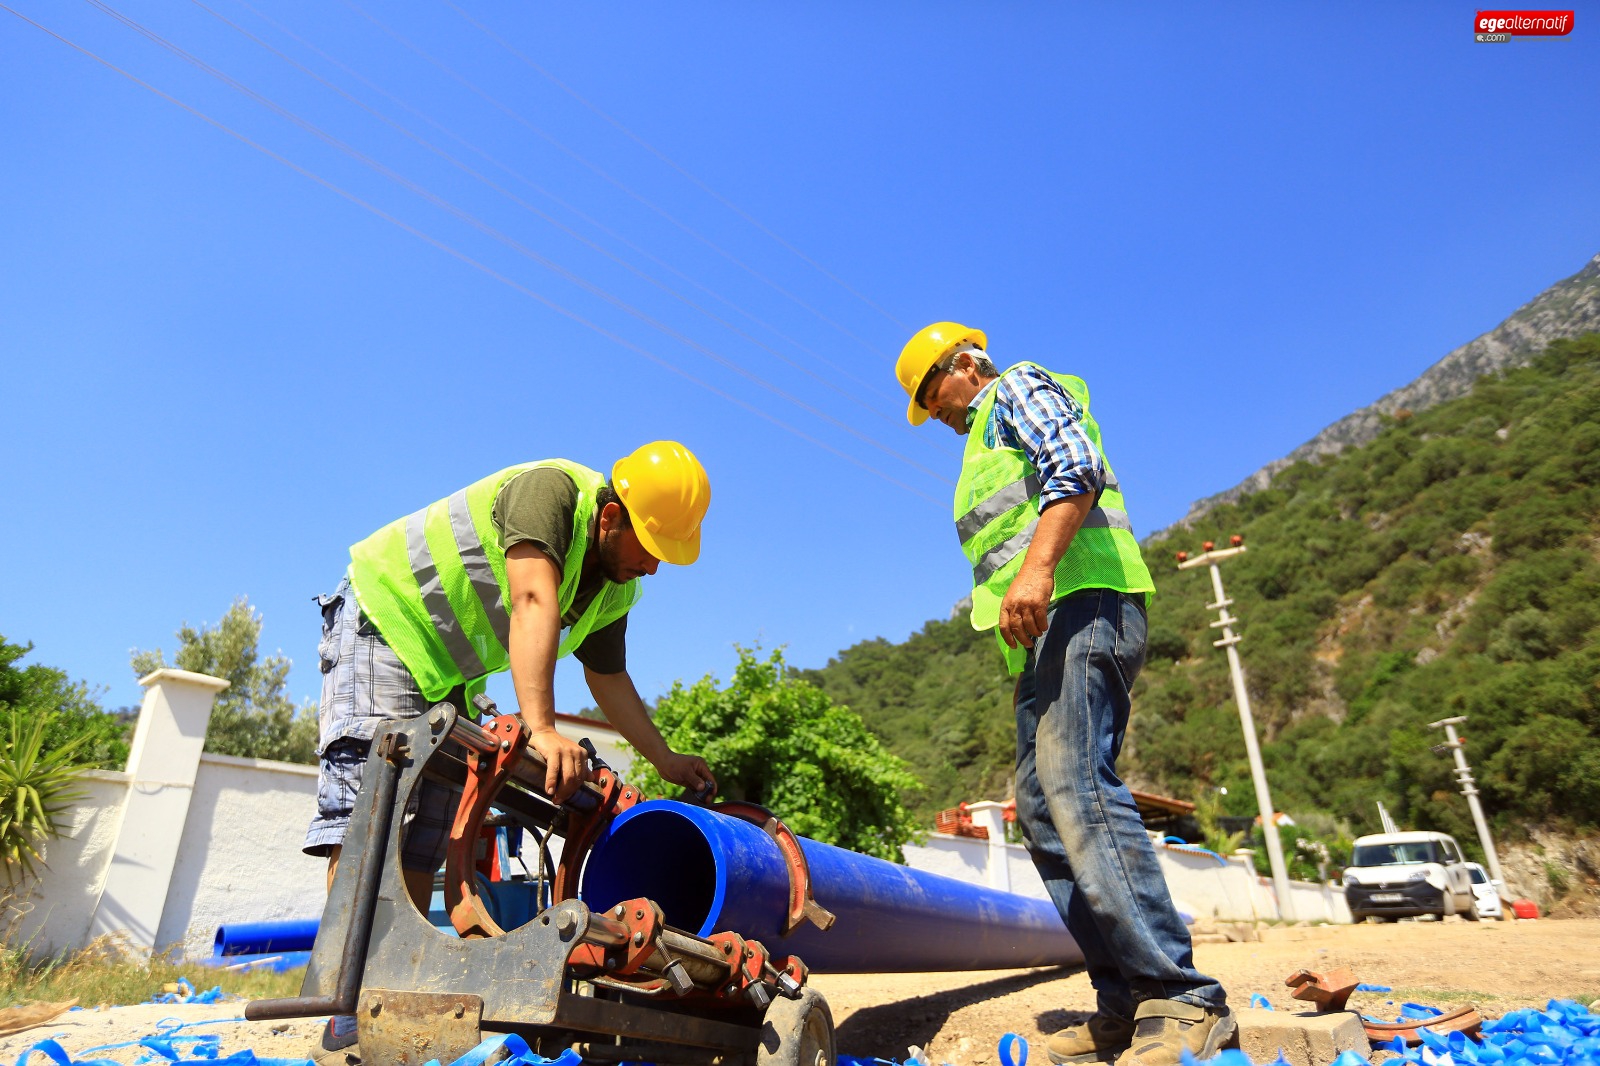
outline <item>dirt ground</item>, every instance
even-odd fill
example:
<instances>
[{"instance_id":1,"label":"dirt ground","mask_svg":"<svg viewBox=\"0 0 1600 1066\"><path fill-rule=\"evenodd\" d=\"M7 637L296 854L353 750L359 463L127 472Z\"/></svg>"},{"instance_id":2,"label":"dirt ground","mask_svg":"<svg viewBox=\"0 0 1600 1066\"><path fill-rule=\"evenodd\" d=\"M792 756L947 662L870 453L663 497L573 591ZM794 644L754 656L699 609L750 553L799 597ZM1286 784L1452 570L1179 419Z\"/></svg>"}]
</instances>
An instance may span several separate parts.
<instances>
[{"instance_id":1,"label":"dirt ground","mask_svg":"<svg viewBox=\"0 0 1600 1066\"><path fill-rule=\"evenodd\" d=\"M1477 1002L1489 1016L1558 998L1600 999L1600 919L1554 921L1412 924L1267 929L1261 942L1197 945L1198 967L1224 982L1235 1005L1246 1005L1252 992L1265 995L1277 1009L1294 1009L1283 979L1295 970L1350 966L1362 981L1393 986L1391 994L1357 994L1351 1006L1376 1016L1394 1017L1405 1000L1444 1005ZM1093 1007L1093 991L1081 970L1042 970L872 975L822 975L812 978L834 1011L840 1051L857 1056L905 1059L908 1046L922 1046L934 1063L975 1066L995 1063L998 1039L1007 1031L1019 1033L1035 1047L1033 1062L1043 1061L1041 1041L1047 1034L1084 1017ZM303 1056L321 1021L244 1023L241 1002L201 1005L132 1006L71 1012L42 1027L0 1040L0 1062L12 1063L37 1040L53 1036L75 1058L98 1046L135 1040L154 1031L165 1018L198 1024L182 1032L222 1036L221 1055L249 1047L262 1057ZM133 1046L96 1054L131 1064L142 1050ZM45 1066L46 1060L35 1056L30 1066Z\"/></svg>"}]
</instances>

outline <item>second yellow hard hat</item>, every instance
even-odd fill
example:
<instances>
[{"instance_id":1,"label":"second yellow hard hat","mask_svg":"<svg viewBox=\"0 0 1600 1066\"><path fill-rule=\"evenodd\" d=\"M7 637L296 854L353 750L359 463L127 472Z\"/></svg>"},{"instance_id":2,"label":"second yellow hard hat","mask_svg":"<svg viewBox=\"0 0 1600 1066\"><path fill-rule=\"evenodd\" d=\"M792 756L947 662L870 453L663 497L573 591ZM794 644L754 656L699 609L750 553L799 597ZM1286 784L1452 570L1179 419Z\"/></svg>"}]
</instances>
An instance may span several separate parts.
<instances>
[{"instance_id":1,"label":"second yellow hard hat","mask_svg":"<svg viewBox=\"0 0 1600 1066\"><path fill-rule=\"evenodd\" d=\"M652 441L614 463L610 482L630 514L633 529L646 550L662 561L679 565L692 564L698 557L700 549L700 527L709 506L711 495L708 475L698 459L684 445L673 441Z\"/></svg>"},{"instance_id":2,"label":"second yellow hard hat","mask_svg":"<svg viewBox=\"0 0 1600 1066\"><path fill-rule=\"evenodd\" d=\"M912 426L919 426L928 420L928 412L916 402L917 393L924 379L935 364L951 353L969 345L985 350L987 343L985 332L953 322L944 321L934 323L918 331L904 346L896 364L896 377L908 397L907 417Z\"/></svg>"}]
</instances>

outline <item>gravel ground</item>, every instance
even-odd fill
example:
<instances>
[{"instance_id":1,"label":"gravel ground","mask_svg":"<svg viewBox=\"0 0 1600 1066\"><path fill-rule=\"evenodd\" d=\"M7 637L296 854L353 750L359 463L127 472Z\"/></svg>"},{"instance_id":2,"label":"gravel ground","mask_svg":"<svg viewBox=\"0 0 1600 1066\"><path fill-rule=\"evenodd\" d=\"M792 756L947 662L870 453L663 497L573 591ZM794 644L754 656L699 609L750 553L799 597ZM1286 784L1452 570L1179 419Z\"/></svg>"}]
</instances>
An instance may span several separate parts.
<instances>
[{"instance_id":1,"label":"gravel ground","mask_svg":"<svg viewBox=\"0 0 1600 1066\"><path fill-rule=\"evenodd\" d=\"M1267 929L1261 942L1197 945L1199 968L1223 981L1236 1005L1245 1005L1252 993L1263 993L1279 1009L1294 1008L1283 979L1296 970L1350 966L1361 980L1395 987L1390 994L1357 994L1351 1005L1370 1014L1394 1017L1403 1000L1453 1005L1475 1001L1491 1016L1558 997L1600 999L1600 919ZM1011 1030L1035 1046L1035 1062L1043 1058L1040 1043L1048 1033L1084 1017L1093 1007L1093 992L1083 972L1064 970L868 975L823 975L812 978L834 1011L840 1050L855 1055L903 1059L910 1045L924 1046L933 1062L972 1066L995 1063L998 1038ZM40 1028L0 1040L0 1062L11 1063L39 1038L54 1037L75 1057L96 1046L134 1040L153 1031L165 1019L199 1022L241 1018L241 1002L206 1005L133 1006L74 1011ZM185 1030L222 1036L221 1055L249 1047L265 1058L304 1055L321 1021L303 1020L289 1023L224 1022ZM103 1056L131 1064L141 1049L122 1047Z\"/></svg>"}]
</instances>

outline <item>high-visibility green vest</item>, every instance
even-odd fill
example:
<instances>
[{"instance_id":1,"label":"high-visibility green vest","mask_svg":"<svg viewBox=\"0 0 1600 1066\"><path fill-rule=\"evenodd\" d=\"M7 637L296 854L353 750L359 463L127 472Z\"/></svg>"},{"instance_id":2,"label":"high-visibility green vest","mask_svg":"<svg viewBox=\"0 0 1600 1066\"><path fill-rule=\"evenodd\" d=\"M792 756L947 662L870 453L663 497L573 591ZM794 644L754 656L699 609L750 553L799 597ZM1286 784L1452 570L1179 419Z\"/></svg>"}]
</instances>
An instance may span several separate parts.
<instances>
[{"instance_id":1,"label":"high-visibility green vest","mask_svg":"<svg viewBox=\"0 0 1600 1066\"><path fill-rule=\"evenodd\" d=\"M1001 602L1020 569L1038 523L1041 479L1021 449L988 446L984 440L999 389L995 384L979 404L968 435L960 477L955 490L954 513L958 536L973 570L971 624L977 630L994 629L998 624ZM1069 393L1082 409L1081 425L1105 463L1105 488L1056 567L1052 601L1083 588L1104 588L1130 593L1155 591L1130 525L1122 493L1103 449L1099 427L1089 412L1088 386L1078 377L1047 372ZM1027 651L1007 647L996 629L996 638L1012 675L1021 672ZM1036 363L1018 363L1005 373Z\"/></svg>"},{"instance_id":2,"label":"high-visibility green vest","mask_svg":"<svg viewBox=\"0 0 1600 1066\"><path fill-rule=\"evenodd\" d=\"M427 700L439 701L458 685L474 682L509 667L510 590L501 538L491 519L499 490L514 476L538 468L555 468L571 476L578 490L571 545L566 554L558 595L560 615L565 616L574 600L596 513L596 495L605 482L603 475L568 460L553 459L509 467L386 526L351 548L350 579L361 608L415 679ZM640 598L637 579L620 585L608 582L561 638L557 656L569 655L592 632L622 617Z\"/></svg>"}]
</instances>

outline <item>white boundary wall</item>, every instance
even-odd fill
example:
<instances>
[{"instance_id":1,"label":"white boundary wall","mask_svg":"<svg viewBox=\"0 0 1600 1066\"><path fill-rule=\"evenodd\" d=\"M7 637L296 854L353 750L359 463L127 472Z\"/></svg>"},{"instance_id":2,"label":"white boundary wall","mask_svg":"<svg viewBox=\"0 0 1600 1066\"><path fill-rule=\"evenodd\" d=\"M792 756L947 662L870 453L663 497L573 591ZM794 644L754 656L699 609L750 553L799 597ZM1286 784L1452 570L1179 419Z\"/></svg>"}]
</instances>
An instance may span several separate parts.
<instances>
[{"instance_id":1,"label":"white boundary wall","mask_svg":"<svg viewBox=\"0 0 1600 1066\"><path fill-rule=\"evenodd\" d=\"M41 879L32 886L14 936L36 952L49 953L81 947L98 935L112 934L140 951L176 949L189 958L209 956L219 923L318 917L324 901L326 863L300 853L306 827L316 810L317 771L312 767L202 753L201 747L214 696L227 685L218 678L165 669L142 680L147 690L126 772L90 771L83 780L87 796L62 819L62 837L46 842ZM990 840L931 834L924 843L902 849L910 866L1039 899L1048 895L1024 847L1005 843L999 804L971 804L975 823L990 829ZM1270 881L1256 876L1247 855L1220 864L1213 856L1161 845L1157 856L1179 908L1202 919L1245 920L1277 914ZM1325 886L1292 881L1296 919L1350 922L1341 892ZM601 722L561 716L557 727L565 736L590 738L603 758L626 774L632 758L613 728Z\"/></svg>"},{"instance_id":2,"label":"white boundary wall","mask_svg":"<svg viewBox=\"0 0 1600 1066\"><path fill-rule=\"evenodd\" d=\"M1156 845L1157 858L1178 909L1201 919L1240 921L1277 918L1276 897L1270 880L1257 876L1247 854L1222 863L1213 856L1167 845ZM1004 843L1003 832L991 831L990 840L933 833L921 844L907 844L901 849L910 867L1036 898L1049 898L1043 884L1023 844ZM1351 917L1341 891L1328 885L1290 881L1295 919L1317 922L1350 923ZM983 824L983 812L979 804L970 804L975 824Z\"/></svg>"},{"instance_id":3,"label":"white boundary wall","mask_svg":"<svg viewBox=\"0 0 1600 1066\"><path fill-rule=\"evenodd\" d=\"M139 952L176 950L187 958L209 957L218 924L319 917L325 898L326 862L300 852L306 829L316 810L316 767L201 753L214 696L228 685L219 678L166 669L141 680L146 690L126 772L88 771L82 780L87 795L61 819L62 836L45 843L39 880L30 887L11 937L38 954L78 949L100 935L111 935ZM614 729L604 722L559 716L557 730L573 739L589 737L602 758L626 775L633 756Z\"/></svg>"}]
</instances>

